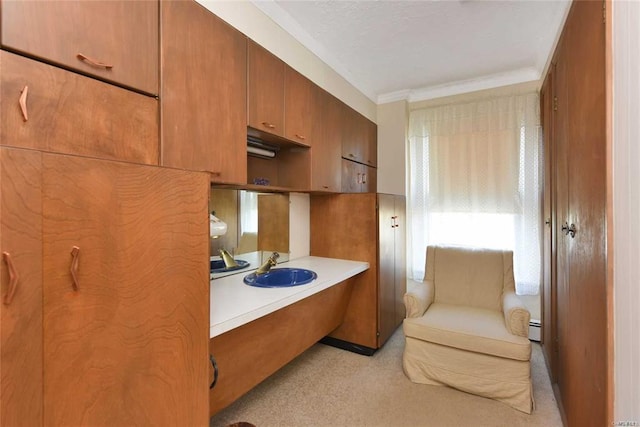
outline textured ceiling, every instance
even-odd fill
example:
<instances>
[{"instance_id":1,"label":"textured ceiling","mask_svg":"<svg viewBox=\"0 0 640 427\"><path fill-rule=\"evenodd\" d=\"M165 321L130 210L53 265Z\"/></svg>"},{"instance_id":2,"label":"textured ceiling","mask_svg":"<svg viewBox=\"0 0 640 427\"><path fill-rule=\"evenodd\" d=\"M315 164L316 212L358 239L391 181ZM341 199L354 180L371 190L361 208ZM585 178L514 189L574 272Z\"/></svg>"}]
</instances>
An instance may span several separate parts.
<instances>
[{"instance_id":1,"label":"textured ceiling","mask_svg":"<svg viewBox=\"0 0 640 427\"><path fill-rule=\"evenodd\" d=\"M539 79L543 71L570 3L566 0L536 1L515 0L507 1L462 0L428 1L294 1L286 0L266 1L260 0L253 3L368 97L378 103L401 99L418 100Z\"/></svg>"}]
</instances>

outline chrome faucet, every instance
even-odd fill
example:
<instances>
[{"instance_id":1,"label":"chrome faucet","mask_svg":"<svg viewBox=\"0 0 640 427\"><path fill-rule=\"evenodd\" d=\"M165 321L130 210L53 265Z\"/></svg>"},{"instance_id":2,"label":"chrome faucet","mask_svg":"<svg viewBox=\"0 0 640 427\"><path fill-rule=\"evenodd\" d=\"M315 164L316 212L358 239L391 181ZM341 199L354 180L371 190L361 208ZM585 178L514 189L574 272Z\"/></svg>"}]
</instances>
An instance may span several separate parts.
<instances>
[{"instance_id":1,"label":"chrome faucet","mask_svg":"<svg viewBox=\"0 0 640 427\"><path fill-rule=\"evenodd\" d=\"M280 256L278 252L273 252L271 256L255 271L255 274L258 275L264 274L270 271L271 267L275 266L277 263L276 259L277 260Z\"/></svg>"}]
</instances>

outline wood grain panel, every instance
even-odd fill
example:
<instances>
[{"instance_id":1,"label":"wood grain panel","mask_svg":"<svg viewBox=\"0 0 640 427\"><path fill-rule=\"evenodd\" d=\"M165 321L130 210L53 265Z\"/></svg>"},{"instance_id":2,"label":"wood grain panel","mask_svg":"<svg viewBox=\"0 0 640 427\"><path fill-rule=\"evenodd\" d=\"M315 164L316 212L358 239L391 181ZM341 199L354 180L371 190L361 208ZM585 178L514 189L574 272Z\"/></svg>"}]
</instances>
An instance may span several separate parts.
<instances>
[{"instance_id":1,"label":"wood grain panel","mask_svg":"<svg viewBox=\"0 0 640 427\"><path fill-rule=\"evenodd\" d=\"M378 271L377 233L376 194L340 194L338 195L312 195L310 216L311 230L310 254L314 256L321 256L368 262L370 266L368 270L359 275L355 279L350 301L343 324L330 335L335 338L377 349L377 315L378 303L377 299Z\"/></svg>"},{"instance_id":2,"label":"wood grain panel","mask_svg":"<svg viewBox=\"0 0 640 427\"><path fill-rule=\"evenodd\" d=\"M284 73L285 63L262 47L251 40L248 40L248 74L247 78L248 114L247 125L261 131L284 137Z\"/></svg>"},{"instance_id":3,"label":"wood grain panel","mask_svg":"<svg viewBox=\"0 0 640 427\"><path fill-rule=\"evenodd\" d=\"M158 93L158 1L141 1L111 0L107 1L53 1L49 2L19 1L8 1L2 3L2 46L21 52L113 82L137 89L154 95ZM93 65L76 57L80 53L113 67L109 68Z\"/></svg>"},{"instance_id":4,"label":"wood grain panel","mask_svg":"<svg viewBox=\"0 0 640 427\"><path fill-rule=\"evenodd\" d=\"M317 136L314 140L314 144L311 150L311 190L315 191L336 192L341 192L342 161L341 156L342 148L341 144L342 122L339 106L340 101L325 91L319 89L319 108L321 113L320 120L316 121L314 130Z\"/></svg>"},{"instance_id":5,"label":"wood grain panel","mask_svg":"<svg viewBox=\"0 0 640 427\"><path fill-rule=\"evenodd\" d=\"M285 79L284 88L284 127L284 137L307 146L313 146L315 133L313 131L314 123L317 122L320 116L320 112L317 107L317 100L319 88L302 75L288 66L284 66Z\"/></svg>"},{"instance_id":6,"label":"wood grain panel","mask_svg":"<svg viewBox=\"0 0 640 427\"><path fill-rule=\"evenodd\" d=\"M210 339L210 350L216 359L219 370L219 375L217 384L210 394L210 414L213 415L230 404L318 341L342 322L354 279L352 278L296 303L216 337Z\"/></svg>"},{"instance_id":7,"label":"wood grain panel","mask_svg":"<svg viewBox=\"0 0 640 427\"><path fill-rule=\"evenodd\" d=\"M44 355L44 413L46 425L206 425L208 421L208 389L210 374L208 357L209 301L208 197L210 184L208 174L48 154L43 156ZM78 290L72 288L70 251L75 246L79 247Z\"/></svg>"},{"instance_id":8,"label":"wood grain panel","mask_svg":"<svg viewBox=\"0 0 640 427\"><path fill-rule=\"evenodd\" d=\"M394 195L394 203L396 220L396 224L394 236L395 246L395 321L396 327L402 323L406 314L406 310L403 299L406 289L407 280L406 243L406 225L407 221L406 214L406 196Z\"/></svg>"},{"instance_id":9,"label":"wood grain panel","mask_svg":"<svg viewBox=\"0 0 640 427\"><path fill-rule=\"evenodd\" d=\"M41 154L33 151L2 148L0 154L0 251L9 253L19 277L14 297L10 304L0 303L0 426L41 426L43 421L43 378L42 315L42 251ZM7 295L9 283L8 266L5 260L1 260L0 269L1 290L2 298Z\"/></svg>"},{"instance_id":10,"label":"wood grain panel","mask_svg":"<svg viewBox=\"0 0 640 427\"><path fill-rule=\"evenodd\" d=\"M289 218L289 198L288 194L258 194L258 250L263 251L275 251L285 253L289 253L289 237L290 239L289 227L290 223Z\"/></svg>"},{"instance_id":11,"label":"wood grain panel","mask_svg":"<svg viewBox=\"0 0 640 427\"><path fill-rule=\"evenodd\" d=\"M246 184L246 136L247 107L246 92L247 65L246 37L194 1L173 1L161 1L162 37L162 96L161 100L162 116L162 164L171 167L211 172L213 182Z\"/></svg>"},{"instance_id":12,"label":"wood grain panel","mask_svg":"<svg viewBox=\"0 0 640 427\"><path fill-rule=\"evenodd\" d=\"M379 194L378 197L378 266L379 270L378 279L378 345L382 344L390 337L397 327L396 318L395 261L395 218L394 196L386 194Z\"/></svg>"},{"instance_id":13,"label":"wood grain panel","mask_svg":"<svg viewBox=\"0 0 640 427\"><path fill-rule=\"evenodd\" d=\"M63 153L148 164L158 164L159 139L158 104L156 99L142 95L16 55L0 51L1 79L0 96L3 100L1 137L3 145ZM20 94L25 86L28 86L27 106L28 110L28 121L24 120L19 105ZM33 2L9 2L12 4Z\"/></svg>"}]
</instances>

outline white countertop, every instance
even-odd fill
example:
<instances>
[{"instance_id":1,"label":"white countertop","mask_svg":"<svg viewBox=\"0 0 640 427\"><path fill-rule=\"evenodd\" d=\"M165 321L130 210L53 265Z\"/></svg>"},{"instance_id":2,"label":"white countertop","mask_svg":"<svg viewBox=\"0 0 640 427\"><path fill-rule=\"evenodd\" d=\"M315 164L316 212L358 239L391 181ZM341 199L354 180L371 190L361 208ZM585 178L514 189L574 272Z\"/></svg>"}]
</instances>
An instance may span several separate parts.
<instances>
[{"instance_id":1,"label":"white countertop","mask_svg":"<svg viewBox=\"0 0 640 427\"><path fill-rule=\"evenodd\" d=\"M237 274L216 279L211 281L210 304L210 338L214 337L235 328L250 322L326 289L368 269L370 264L363 262L310 256L291 260L273 268L284 267L304 268L317 272L318 278L308 284L283 288L264 288L249 286L243 283L243 277L256 269L254 268L243 270Z\"/></svg>"}]
</instances>

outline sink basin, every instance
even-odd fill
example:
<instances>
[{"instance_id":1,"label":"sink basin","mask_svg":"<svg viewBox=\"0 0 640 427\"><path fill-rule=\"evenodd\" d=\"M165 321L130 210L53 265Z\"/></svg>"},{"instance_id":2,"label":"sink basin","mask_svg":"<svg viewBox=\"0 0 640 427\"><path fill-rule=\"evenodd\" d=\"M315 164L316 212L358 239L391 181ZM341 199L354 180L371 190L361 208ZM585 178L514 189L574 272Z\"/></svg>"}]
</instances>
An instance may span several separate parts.
<instances>
[{"instance_id":1,"label":"sink basin","mask_svg":"<svg viewBox=\"0 0 640 427\"><path fill-rule=\"evenodd\" d=\"M272 288L279 287L289 287L307 284L316 279L318 275L313 271L300 268L275 268L264 274L260 275L256 275L255 272L244 277L244 283L251 286Z\"/></svg>"},{"instance_id":2,"label":"sink basin","mask_svg":"<svg viewBox=\"0 0 640 427\"><path fill-rule=\"evenodd\" d=\"M220 259L221 260L210 260L210 273L220 273L238 270L248 267L250 263L246 261L237 259L235 260L238 266L227 268L225 265L224 261Z\"/></svg>"}]
</instances>

